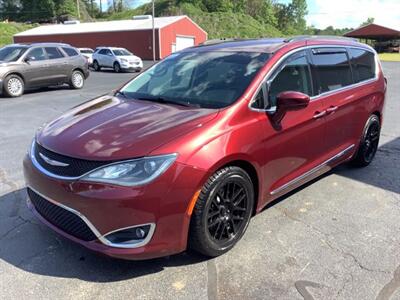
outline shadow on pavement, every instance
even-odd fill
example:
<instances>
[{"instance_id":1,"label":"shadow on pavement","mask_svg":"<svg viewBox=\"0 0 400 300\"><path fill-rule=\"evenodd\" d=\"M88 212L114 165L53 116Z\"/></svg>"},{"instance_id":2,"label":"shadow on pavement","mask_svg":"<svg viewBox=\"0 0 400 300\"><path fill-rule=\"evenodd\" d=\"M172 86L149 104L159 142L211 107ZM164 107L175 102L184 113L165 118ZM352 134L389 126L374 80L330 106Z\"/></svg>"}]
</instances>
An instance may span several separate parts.
<instances>
[{"instance_id":1,"label":"shadow on pavement","mask_svg":"<svg viewBox=\"0 0 400 300\"><path fill-rule=\"evenodd\" d=\"M24 271L47 276L70 278L76 278L87 281L96 282L114 282L160 272L166 268L170 267L195 264L203 262L206 258L195 253L177 255L169 257L145 261L123 261L99 255L63 238L39 222L28 209L25 202L26 196L26 189L22 189L0 196L0 259ZM353 168L347 164L340 166L290 193L268 204L266 209L286 199L291 195L316 182L324 176L336 174L400 194L399 172L400 152L400 137L393 141L381 146L374 161L369 167L362 169Z\"/></svg>"},{"instance_id":2,"label":"shadow on pavement","mask_svg":"<svg viewBox=\"0 0 400 300\"><path fill-rule=\"evenodd\" d=\"M95 253L60 236L36 219L26 205L26 189L22 189L0 196L0 259L22 270L41 275L68 278L77 278L85 281L98 282L114 282L160 272L166 268L170 267L194 264L203 262L206 258L195 253L183 254L162 258L144 261L129 261L114 259Z\"/></svg>"}]
</instances>

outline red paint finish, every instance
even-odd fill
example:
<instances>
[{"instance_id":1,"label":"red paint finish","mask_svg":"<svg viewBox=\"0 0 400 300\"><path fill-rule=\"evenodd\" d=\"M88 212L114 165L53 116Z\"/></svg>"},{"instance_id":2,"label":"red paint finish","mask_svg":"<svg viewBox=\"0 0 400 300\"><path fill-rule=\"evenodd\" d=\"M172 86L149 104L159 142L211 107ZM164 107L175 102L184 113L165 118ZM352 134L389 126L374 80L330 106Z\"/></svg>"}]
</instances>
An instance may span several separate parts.
<instances>
[{"instance_id":1,"label":"red paint finish","mask_svg":"<svg viewBox=\"0 0 400 300\"><path fill-rule=\"evenodd\" d=\"M79 33L59 35L18 36L14 36L14 43L21 43L46 42L55 42L66 43L79 48L88 47L94 49L99 46L122 47L127 49L143 59L152 59L153 55L152 48L152 30L139 30L137 31L102 32L90 33ZM156 38L156 56L158 60L160 51L159 49L158 38ZM158 37L158 30L156 30L156 37Z\"/></svg>"},{"instance_id":2,"label":"red paint finish","mask_svg":"<svg viewBox=\"0 0 400 300\"><path fill-rule=\"evenodd\" d=\"M365 47L361 44L350 42L321 40L282 43L257 75L244 93L234 104L219 110L183 107L132 100L128 101L115 97L103 97L83 104L45 126L37 135L37 140L41 145L54 151L72 157L97 160L122 160L145 156L178 153L177 159L167 171L151 183L141 187L124 187L107 184L57 180L42 174L27 156L24 161L24 172L27 185L49 198L83 213L102 234L124 227L147 223L156 223L155 234L147 245L134 249L123 249L106 246L98 242L85 242L60 232L69 238L89 248L111 256L133 259L151 258L180 252L186 250L190 218L188 214L194 196L213 173L225 165L240 165L255 171L254 182L257 187L256 212L260 211L269 202L353 156L358 147L366 121L372 113L379 113L382 117L386 85L382 72L378 63L378 78L355 87L312 98L293 92L280 94L281 101L287 105L284 115L277 120L275 115L250 109L249 104L265 77L289 51L312 45L343 45ZM330 160L351 145L355 146L338 159ZM304 175L322 164L320 171L304 177ZM290 182L300 177L298 181L287 189L279 190ZM293 103L302 105L303 109L293 109ZM217 50L226 46L220 45Z\"/></svg>"},{"instance_id":3,"label":"red paint finish","mask_svg":"<svg viewBox=\"0 0 400 300\"><path fill-rule=\"evenodd\" d=\"M14 36L14 43L50 42L55 42L66 43L79 48L83 48L88 47L94 49L99 46L122 47L127 49L141 58L150 60L153 58L152 43L152 30L142 30L128 31L108 32L76 33L70 34L58 34L30 36ZM207 33L190 19L187 16L177 21L162 28L155 30L155 39L156 59L159 60L171 54L172 44L176 42L176 36L189 36L195 38L195 46L207 40Z\"/></svg>"},{"instance_id":4,"label":"red paint finish","mask_svg":"<svg viewBox=\"0 0 400 300\"><path fill-rule=\"evenodd\" d=\"M182 19L161 29L160 30L161 54L161 59L171 54L172 45L176 43L176 37L181 36L194 37L195 46L199 45L207 40L207 33L196 24L186 17Z\"/></svg>"}]
</instances>

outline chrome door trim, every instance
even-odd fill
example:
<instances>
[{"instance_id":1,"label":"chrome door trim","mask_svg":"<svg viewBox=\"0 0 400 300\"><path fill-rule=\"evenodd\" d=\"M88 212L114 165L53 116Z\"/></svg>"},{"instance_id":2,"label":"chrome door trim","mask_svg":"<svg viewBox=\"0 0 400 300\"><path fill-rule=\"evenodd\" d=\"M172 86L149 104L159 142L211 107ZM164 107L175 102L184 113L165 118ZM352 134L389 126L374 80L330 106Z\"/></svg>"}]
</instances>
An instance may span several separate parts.
<instances>
[{"instance_id":1,"label":"chrome door trim","mask_svg":"<svg viewBox=\"0 0 400 300\"><path fill-rule=\"evenodd\" d=\"M146 245L151 239L155 230L156 225L153 223L140 224L122 228L117 229L109 232L103 235L99 232L95 226L91 223L87 217L78 211L62 204L46 196L39 192L35 189L30 186L27 187L40 196L53 204L58 206L74 214L80 218L90 229L98 239L101 243L107 246L115 248L126 248L131 249L140 247ZM131 243L112 243L105 237L110 234L118 231L135 227L145 226L150 225L149 231L145 239L135 242ZM36 209L32 203L33 207L37 213L45 219ZM31 201L28 195L28 201L31 202ZM60 230L64 232L61 228ZM57 228L57 226L53 225ZM51 223L50 221L47 222Z\"/></svg>"},{"instance_id":2,"label":"chrome door trim","mask_svg":"<svg viewBox=\"0 0 400 300\"><path fill-rule=\"evenodd\" d=\"M270 195L274 195L279 193L285 190L306 178L319 171L330 163L342 157L348 153L349 151L355 147L355 144L352 144L332 157L325 161L319 165L308 171L290 181L274 190L270 192Z\"/></svg>"},{"instance_id":3,"label":"chrome door trim","mask_svg":"<svg viewBox=\"0 0 400 300\"><path fill-rule=\"evenodd\" d=\"M368 84L378 80L379 76L378 75L380 67L378 69L379 62L377 54L373 49L369 49L365 47L352 45L330 45L322 44L320 45L307 45L296 48L289 51L279 58L277 62L270 68L257 88L248 104L248 108L252 111L259 112L269 112L269 110L276 110L276 107L272 107L268 109L264 109L254 108L250 106L255 102L255 98L265 82L269 81L269 78L273 73L281 64L287 57L297 52L308 49L319 48L345 48L347 53L347 48L353 48L362 50L370 52L374 54L375 60L375 77L337 89L330 91L325 92L318 95L312 96L310 97L310 101L317 100L321 97L341 92L350 89Z\"/></svg>"}]
</instances>

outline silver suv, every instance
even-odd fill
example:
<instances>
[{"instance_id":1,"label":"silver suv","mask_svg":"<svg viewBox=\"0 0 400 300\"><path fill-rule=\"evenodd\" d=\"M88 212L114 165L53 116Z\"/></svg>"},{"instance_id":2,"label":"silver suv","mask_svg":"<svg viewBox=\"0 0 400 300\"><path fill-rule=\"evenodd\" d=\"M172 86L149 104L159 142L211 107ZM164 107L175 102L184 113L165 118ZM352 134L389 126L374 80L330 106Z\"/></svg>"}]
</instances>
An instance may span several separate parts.
<instances>
[{"instance_id":1,"label":"silver suv","mask_svg":"<svg viewBox=\"0 0 400 300\"><path fill-rule=\"evenodd\" d=\"M143 68L143 63L141 59L130 52L125 48L109 47L98 47L93 55L93 67L96 71L100 71L102 67L113 68L115 72L128 71L133 71L140 72Z\"/></svg>"},{"instance_id":2,"label":"silver suv","mask_svg":"<svg viewBox=\"0 0 400 300\"><path fill-rule=\"evenodd\" d=\"M84 85L84 81L89 75L88 64L87 59L82 56L77 49L66 44L54 43L35 43L33 44L15 44L6 46L0 49L0 89L6 96L13 97L17 97L22 95L26 89L31 88L45 87L65 84L69 84L72 89L81 89Z\"/></svg>"}]
</instances>

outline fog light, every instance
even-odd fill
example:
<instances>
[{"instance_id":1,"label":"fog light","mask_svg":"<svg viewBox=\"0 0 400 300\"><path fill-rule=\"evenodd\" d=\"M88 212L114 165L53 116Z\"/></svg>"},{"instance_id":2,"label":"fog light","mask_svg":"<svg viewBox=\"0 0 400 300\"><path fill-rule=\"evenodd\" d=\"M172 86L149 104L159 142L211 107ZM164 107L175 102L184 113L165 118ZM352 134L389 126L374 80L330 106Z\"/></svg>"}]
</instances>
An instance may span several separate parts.
<instances>
[{"instance_id":1,"label":"fog light","mask_svg":"<svg viewBox=\"0 0 400 300\"><path fill-rule=\"evenodd\" d=\"M140 227L138 228L136 228L136 236L139 238L144 238L146 234L146 232Z\"/></svg>"},{"instance_id":2,"label":"fog light","mask_svg":"<svg viewBox=\"0 0 400 300\"><path fill-rule=\"evenodd\" d=\"M116 231L105 236L105 238L109 241L114 244L130 244L144 240L147 236L150 230L150 225L144 225L140 226L124 229L117 231Z\"/></svg>"}]
</instances>

